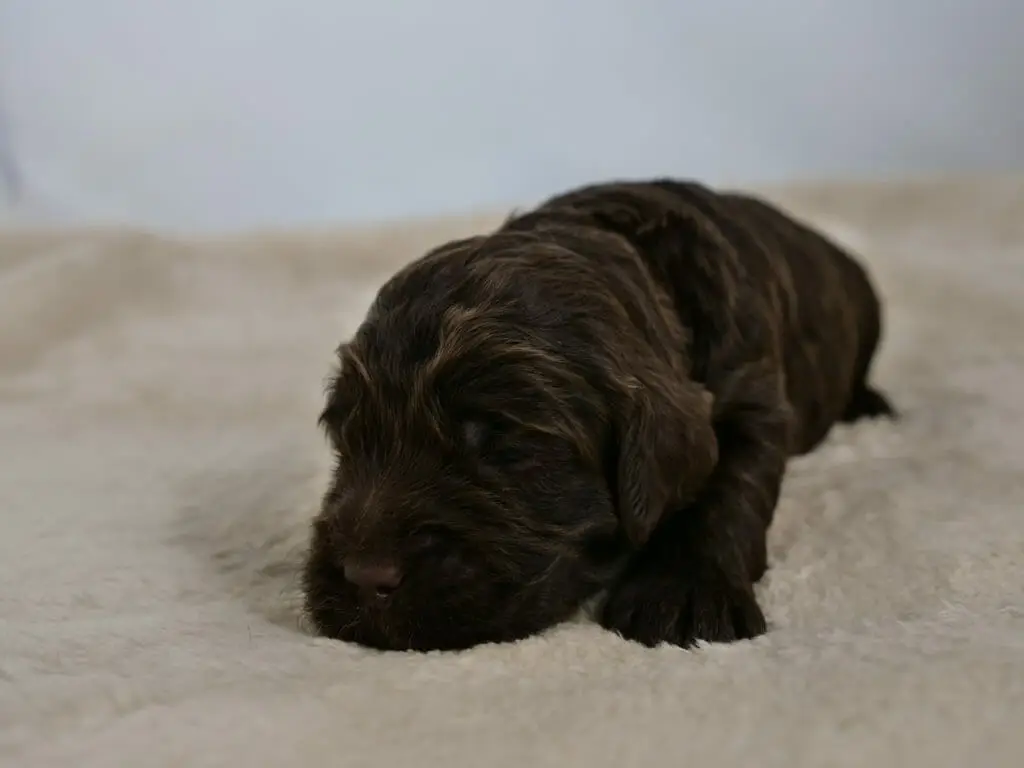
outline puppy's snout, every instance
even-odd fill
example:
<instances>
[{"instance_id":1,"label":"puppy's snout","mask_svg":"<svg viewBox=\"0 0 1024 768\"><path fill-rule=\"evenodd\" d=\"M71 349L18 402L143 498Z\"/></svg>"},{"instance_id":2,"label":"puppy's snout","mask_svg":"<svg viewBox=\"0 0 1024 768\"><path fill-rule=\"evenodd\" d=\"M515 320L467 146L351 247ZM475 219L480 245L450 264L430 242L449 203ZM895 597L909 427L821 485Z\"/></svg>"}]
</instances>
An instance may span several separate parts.
<instances>
[{"instance_id":1,"label":"puppy's snout","mask_svg":"<svg viewBox=\"0 0 1024 768\"><path fill-rule=\"evenodd\" d=\"M392 562L362 562L355 561L344 564L344 577L351 583L367 593L380 598L386 597L398 587L402 579L402 573L398 565Z\"/></svg>"}]
</instances>

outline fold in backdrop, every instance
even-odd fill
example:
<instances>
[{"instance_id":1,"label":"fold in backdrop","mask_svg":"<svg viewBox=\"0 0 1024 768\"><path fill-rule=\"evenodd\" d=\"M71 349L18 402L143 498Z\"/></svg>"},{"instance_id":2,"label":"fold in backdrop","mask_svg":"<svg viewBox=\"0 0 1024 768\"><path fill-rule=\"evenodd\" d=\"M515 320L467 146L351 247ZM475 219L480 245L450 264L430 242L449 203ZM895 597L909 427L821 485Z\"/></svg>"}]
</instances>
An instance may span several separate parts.
<instances>
[{"instance_id":1,"label":"fold in backdrop","mask_svg":"<svg viewBox=\"0 0 1024 768\"><path fill-rule=\"evenodd\" d=\"M998 0L828 0L687 0L429 0L146 0L1 0L0 5L0 185L4 207L55 221L125 221L174 229L231 229L424 214L531 201L561 187L601 177L671 173L725 183L843 175L894 175L1018 169L1024 162L1024 4Z\"/></svg>"}]
</instances>

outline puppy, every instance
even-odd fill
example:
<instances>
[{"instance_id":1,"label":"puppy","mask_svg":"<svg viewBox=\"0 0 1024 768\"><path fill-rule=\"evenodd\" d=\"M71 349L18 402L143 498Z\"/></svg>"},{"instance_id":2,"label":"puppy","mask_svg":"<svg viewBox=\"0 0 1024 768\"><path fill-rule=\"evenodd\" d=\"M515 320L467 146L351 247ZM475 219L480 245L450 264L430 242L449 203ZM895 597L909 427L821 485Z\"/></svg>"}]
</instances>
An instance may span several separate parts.
<instances>
[{"instance_id":1,"label":"puppy","mask_svg":"<svg viewBox=\"0 0 1024 768\"><path fill-rule=\"evenodd\" d=\"M867 379L882 327L879 301L865 270L833 243L764 201L680 180L597 184L556 196L530 212L514 215L494 233L443 244L402 269L384 285L354 337L338 349L339 362L320 421L337 456L336 469L313 528L304 581L307 611L320 634L382 649L454 649L526 637L568 618L590 597L606 591L599 622L623 637L650 646L753 638L767 629L752 587L766 570L766 538L788 458L815 448L835 423L895 412Z\"/></svg>"}]
</instances>

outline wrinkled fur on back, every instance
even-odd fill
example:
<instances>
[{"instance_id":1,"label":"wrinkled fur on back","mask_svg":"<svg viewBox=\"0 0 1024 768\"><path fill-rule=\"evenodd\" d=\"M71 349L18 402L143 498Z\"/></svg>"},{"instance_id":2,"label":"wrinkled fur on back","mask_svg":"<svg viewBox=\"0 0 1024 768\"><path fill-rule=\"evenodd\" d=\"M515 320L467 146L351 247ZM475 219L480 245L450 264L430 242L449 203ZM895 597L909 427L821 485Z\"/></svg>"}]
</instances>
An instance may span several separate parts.
<instances>
[{"instance_id":1,"label":"wrinkled fur on back","mask_svg":"<svg viewBox=\"0 0 1024 768\"><path fill-rule=\"evenodd\" d=\"M323 634L382 648L455 648L527 636L568 617L588 598L607 588L600 622L626 637L646 644L736 640L766 631L752 588L767 567L765 542L788 457L814 448L837 421L892 412L887 402L866 380L881 328L879 303L865 271L831 242L763 201L681 181L600 184L571 191L509 220L494 233L444 244L404 268L383 286L360 329L339 350L340 363L321 420L337 455L337 467L314 528L305 580L308 613ZM386 594L368 594L345 579L345 565L386 563L402 574L400 585Z\"/></svg>"}]
</instances>

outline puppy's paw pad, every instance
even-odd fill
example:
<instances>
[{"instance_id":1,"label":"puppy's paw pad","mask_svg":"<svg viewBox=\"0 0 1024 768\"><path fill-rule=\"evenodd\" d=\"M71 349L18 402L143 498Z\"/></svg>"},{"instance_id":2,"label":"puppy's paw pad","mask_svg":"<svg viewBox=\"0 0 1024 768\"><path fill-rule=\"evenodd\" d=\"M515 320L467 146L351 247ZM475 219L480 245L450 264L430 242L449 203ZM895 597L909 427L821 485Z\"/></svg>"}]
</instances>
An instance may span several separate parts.
<instances>
[{"instance_id":1,"label":"puppy's paw pad","mask_svg":"<svg viewBox=\"0 0 1024 768\"><path fill-rule=\"evenodd\" d=\"M710 565L693 569L683 576L677 573L663 573L655 569L642 569L628 574L611 591L601 613L601 625L625 638L652 647L666 642L688 649L698 641L725 642L754 638L766 632L766 621L754 595L752 586L734 578L718 567Z\"/></svg>"}]
</instances>

